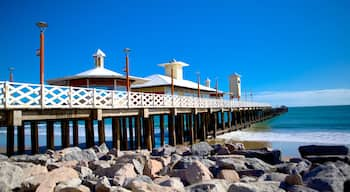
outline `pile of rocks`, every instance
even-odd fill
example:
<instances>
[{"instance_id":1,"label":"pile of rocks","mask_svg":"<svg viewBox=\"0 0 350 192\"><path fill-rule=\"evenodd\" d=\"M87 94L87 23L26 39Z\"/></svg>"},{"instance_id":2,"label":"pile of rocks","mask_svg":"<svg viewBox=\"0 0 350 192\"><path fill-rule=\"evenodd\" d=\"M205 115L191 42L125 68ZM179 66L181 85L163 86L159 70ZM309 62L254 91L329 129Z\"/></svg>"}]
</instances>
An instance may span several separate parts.
<instances>
[{"instance_id":1,"label":"pile of rocks","mask_svg":"<svg viewBox=\"0 0 350 192\"><path fill-rule=\"evenodd\" d=\"M109 150L105 144L88 149L83 150L77 147L72 147L57 151L48 150L46 154L32 155L19 155L9 158L0 155L0 192L11 191L25 191L86 192L90 191L103 192L125 192L129 191L144 192L151 191L168 192L179 192L190 191L196 192L207 191L220 192L224 191L235 192L270 192L289 191L293 192L332 191L340 192L344 190L344 182L350 179L350 166L348 161L328 161L322 164L312 163L306 159L298 158L292 158L287 161L281 161L281 152L277 150L262 149L254 150L245 150L243 145L234 143L209 145L206 141L190 146L165 146L148 151L117 151L113 149Z\"/></svg>"}]
</instances>

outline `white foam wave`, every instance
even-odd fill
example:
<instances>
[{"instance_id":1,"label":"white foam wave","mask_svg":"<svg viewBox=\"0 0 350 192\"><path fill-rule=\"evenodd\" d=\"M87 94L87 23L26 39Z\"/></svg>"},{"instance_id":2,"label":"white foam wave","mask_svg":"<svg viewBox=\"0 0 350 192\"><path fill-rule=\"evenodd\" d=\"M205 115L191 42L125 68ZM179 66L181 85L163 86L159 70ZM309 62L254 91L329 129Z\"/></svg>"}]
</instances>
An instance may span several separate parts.
<instances>
[{"instance_id":1,"label":"white foam wave","mask_svg":"<svg viewBox=\"0 0 350 192\"><path fill-rule=\"evenodd\" d=\"M286 133L266 132L262 132L240 131L236 131L234 132L226 133L226 134L218 136L218 138L227 139L231 139L241 141L257 141L280 142L296 142L309 143L330 144L339 144L346 145L350 144L350 133L338 132L294 132Z\"/></svg>"}]
</instances>

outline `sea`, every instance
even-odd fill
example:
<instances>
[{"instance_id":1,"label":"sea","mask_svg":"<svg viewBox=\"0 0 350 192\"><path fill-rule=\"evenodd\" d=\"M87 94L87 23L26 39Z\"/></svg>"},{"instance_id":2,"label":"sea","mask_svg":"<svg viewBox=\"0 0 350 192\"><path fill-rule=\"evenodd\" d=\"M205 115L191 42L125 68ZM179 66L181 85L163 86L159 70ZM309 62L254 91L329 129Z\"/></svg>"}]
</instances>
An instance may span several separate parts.
<instances>
[{"instance_id":1,"label":"sea","mask_svg":"<svg viewBox=\"0 0 350 192\"><path fill-rule=\"evenodd\" d=\"M262 142L275 149L280 149L283 156L299 156L298 147L302 145L318 144L327 145L346 145L350 147L350 105L346 106L329 106L307 107L290 107L288 112L269 120L255 124L249 128L239 131L234 131L217 137L221 139L228 139L240 142ZM39 145L43 151L46 143L46 125L43 123L39 125ZM111 146L112 135L110 118L105 120L105 131L107 144ZM55 123L54 129L55 141L55 145L58 149L61 144L61 131L59 123ZM0 128L0 147L2 153L6 147L6 128ZM84 121L79 121L79 141L83 148L85 141ZM155 130L156 146L160 145L159 117L156 116L154 120ZM25 142L26 146L30 147L30 128L28 124L25 124ZM95 122L94 130L95 140L97 143L97 122ZM72 144L72 128L70 128L70 141ZM16 140L17 130L15 130L15 146L17 142ZM168 134L168 130L166 128L165 133L166 138ZM166 123L168 119L165 119L165 127L167 127ZM165 139L165 143L169 142Z\"/></svg>"}]
</instances>

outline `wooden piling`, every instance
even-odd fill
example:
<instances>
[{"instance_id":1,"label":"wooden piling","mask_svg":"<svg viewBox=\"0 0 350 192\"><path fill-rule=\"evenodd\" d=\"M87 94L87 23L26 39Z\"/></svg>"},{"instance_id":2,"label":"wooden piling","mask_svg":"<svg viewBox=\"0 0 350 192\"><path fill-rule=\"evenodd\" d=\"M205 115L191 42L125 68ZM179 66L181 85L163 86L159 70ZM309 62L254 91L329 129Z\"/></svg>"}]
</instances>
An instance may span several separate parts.
<instances>
[{"instance_id":1,"label":"wooden piling","mask_svg":"<svg viewBox=\"0 0 350 192\"><path fill-rule=\"evenodd\" d=\"M218 120L218 112L213 112L212 116L213 120L212 122L214 123L212 124L213 130L213 135L212 135L214 139L216 138L217 134Z\"/></svg>"},{"instance_id":2,"label":"wooden piling","mask_svg":"<svg viewBox=\"0 0 350 192\"><path fill-rule=\"evenodd\" d=\"M184 114L178 114L179 120L178 118L179 130L179 144L184 144Z\"/></svg>"},{"instance_id":3,"label":"wooden piling","mask_svg":"<svg viewBox=\"0 0 350 192\"><path fill-rule=\"evenodd\" d=\"M151 150L152 148L152 140L151 135L152 119L149 117L148 117L143 118L144 132L146 137L145 138L146 146L148 150Z\"/></svg>"},{"instance_id":4,"label":"wooden piling","mask_svg":"<svg viewBox=\"0 0 350 192\"><path fill-rule=\"evenodd\" d=\"M47 149L51 149L54 150L54 121L52 120L48 120L46 125L47 131L47 136L46 134L47 140Z\"/></svg>"},{"instance_id":5,"label":"wooden piling","mask_svg":"<svg viewBox=\"0 0 350 192\"><path fill-rule=\"evenodd\" d=\"M134 133L133 128L134 130L133 121L133 117L129 117L128 119L129 121L128 125L129 123L129 141L130 149L134 149L134 136L133 131Z\"/></svg>"},{"instance_id":6,"label":"wooden piling","mask_svg":"<svg viewBox=\"0 0 350 192\"><path fill-rule=\"evenodd\" d=\"M63 148L69 147L69 121L66 119L62 120L61 121L61 143Z\"/></svg>"},{"instance_id":7,"label":"wooden piling","mask_svg":"<svg viewBox=\"0 0 350 192\"><path fill-rule=\"evenodd\" d=\"M93 120L89 118L90 119L85 120L85 133L86 147L88 148L93 146L94 144L94 135L93 124Z\"/></svg>"},{"instance_id":8,"label":"wooden piling","mask_svg":"<svg viewBox=\"0 0 350 192\"><path fill-rule=\"evenodd\" d=\"M21 124L23 125L17 127L17 144L18 148L17 150L19 154L23 154L25 150L25 133L24 124Z\"/></svg>"},{"instance_id":9,"label":"wooden piling","mask_svg":"<svg viewBox=\"0 0 350 192\"><path fill-rule=\"evenodd\" d=\"M14 128L16 128L12 125L8 125L7 128L7 155L9 156L13 155L14 151Z\"/></svg>"},{"instance_id":10,"label":"wooden piling","mask_svg":"<svg viewBox=\"0 0 350 192\"><path fill-rule=\"evenodd\" d=\"M190 143L191 145L195 143L194 135L193 120L193 113L189 113L191 114L188 114L188 125L189 131Z\"/></svg>"},{"instance_id":11,"label":"wooden piling","mask_svg":"<svg viewBox=\"0 0 350 192\"><path fill-rule=\"evenodd\" d=\"M170 145L175 146L176 144L175 126L175 115L173 111L168 115L168 123L169 139L168 137L169 143Z\"/></svg>"},{"instance_id":12,"label":"wooden piling","mask_svg":"<svg viewBox=\"0 0 350 192\"><path fill-rule=\"evenodd\" d=\"M164 122L164 115L161 114L159 117L160 119L160 125L159 123L160 127L160 145L163 146L164 146L164 142L165 138L163 137L165 137Z\"/></svg>"},{"instance_id":13,"label":"wooden piling","mask_svg":"<svg viewBox=\"0 0 350 192\"><path fill-rule=\"evenodd\" d=\"M204 141L208 140L207 139L207 134L206 121L207 117L206 119L207 113L202 113L201 116L201 126L202 136L201 140Z\"/></svg>"},{"instance_id":14,"label":"wooden piling","mask_svg":"<svg viewBox=\"0 0 350 192\"><path fill-rule=\"evenodd\" d=\"M39 152L39 148L38 133L38 122L36 121L31 121L31 150L32 154L37 154Z\"/></svg>"},{"instance_id":15,"label":"wooden piling","mask_svg":"<svg viewBox=\"0 0 350 192\"><path fill-rule=\"evenodd\" d=\"M136 143L136 147L139 151L141 148L141 123L140 125L141 118L140 116L136 116L135 119L135 131L136 129L135 135Z\"/></svg>"},{"instance_id":16,"label":"wooden piling","mask_svg":"<svg viewBox=\"0 0 350 192\"><path fill-rule=\"evenodd\" d=\"M123 128L122 131L123 129L122 133L123 131L122 136L122 149L124 150L128 150L128 142L127 127L127 121L126 117L122 117L122 119L123 125L122 123Z\"/></svg>"},{"instance_id":17,"label":"wooden piling","mask_svg":"<svg viewBox=\"0 0 350 192\"><path fill-rule=\"evenodd\" d=\"M153 117L154 116L150 116L151 120L151 137L152 145L154 148L155 144L155 121Z\"/></svg>"},{"instance_id":18,"label":"wooden piling","mask_svg":"<svg viewBox=\"0 0 350 192\"><path fill-rule=\"evenodd\" d=\"M73 122L73 146L78 146L79 144L79 124L78 120L74 119Z\"/></svg>"},{"instance_id":19,"label":"wooden piling","mask_svg":"<svg viewBox=\"0 0 350 192\"><path fill-rule=\"evenodd\" d=\"M98 141L99 145L100 145L105 142L105 132L104 119L100 120L98 120Z\"/></svg>"},{"instance_id":20,"label":"wooden piling","mask_svg":"<svg viewBox=\"0 0 350 192\"><path fill-rule=\"evenodd\" d=\"M113 117L112 120L112 144L113 148L118 149L116 150L120 150L120 121L118 117Z\"/></svg>"},{"instance_id":21,"label":"wooden piling","mask_svg":"<svg viewBox=\"0 0 350 192\"><path fill-rule=\"evenodd\" d=\"M225 130L226 126L225 124L225 120L224 115L225 117L225 112L223 111L221 111L221 129L224 130Z\"/></svg>"},{"instance_id":22,"label":"wooden piling","mask_svg":"<svg viewBox=\"0 0 350 192\"><path fill-rule=\"evenodd\" d=\"M231 109L227 112L228 122L228 129L231 130L232 130L232 113Z\"/></svg>"}]
</instances>

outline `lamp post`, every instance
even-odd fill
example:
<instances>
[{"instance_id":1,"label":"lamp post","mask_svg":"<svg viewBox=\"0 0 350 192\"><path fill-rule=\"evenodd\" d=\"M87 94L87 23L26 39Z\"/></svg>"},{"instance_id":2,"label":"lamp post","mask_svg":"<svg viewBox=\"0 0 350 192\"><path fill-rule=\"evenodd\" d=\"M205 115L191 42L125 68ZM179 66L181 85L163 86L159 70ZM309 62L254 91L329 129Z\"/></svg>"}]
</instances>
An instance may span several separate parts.
<instances>
[{"instance_id":1,"label":"lamp post","mask_svg":"<svg viewBox=\"0 0 350 192\"><path fill-rule=\"evenodd\" d=\"M197 76L197 97L200 97L200 72L196 72Z\"/></svg>"},{"instance_id":2,"label":"lamp post","mask_svg":"<svg viewBox=\"0 0 350 192\"><path fill-rule=\"evenodd\" d=\"M129 74L129 54L131 51L131 49L129 48L125 48L124 50L126 63L125 64L126 80L126 89L128 93L130 91L130 87Z\"/></svg>"},{"instance_id":3,"label":"lamp post","mask_svg":"<svg viewBox=\"0 0 350 192\"><path fill-rule=\"evenodd\" d=\"M40 50L39 54L40 58L40 84L44 84L44 32L48 25L46 22L41 21L36 23L40 30Z\"/></svg>"},{"instance_id":4,"label":"lamp post","mask_svg":"<svg viewBox=\"0 0 350 192\"><path fill-rule=\"evenodd\" d=\"M9 69L9 81L12 82L13 82L13 71L16 69L13 67L9 67L8 71Z\"/></svg>"}]
</instances>

